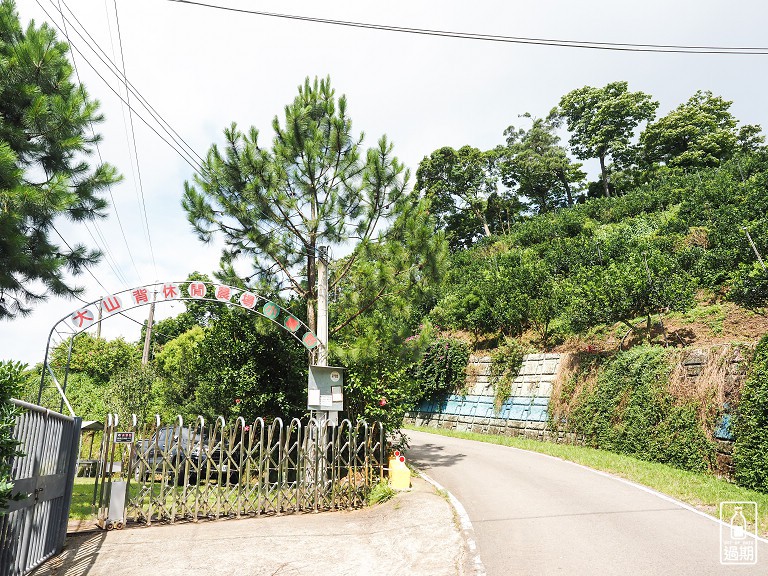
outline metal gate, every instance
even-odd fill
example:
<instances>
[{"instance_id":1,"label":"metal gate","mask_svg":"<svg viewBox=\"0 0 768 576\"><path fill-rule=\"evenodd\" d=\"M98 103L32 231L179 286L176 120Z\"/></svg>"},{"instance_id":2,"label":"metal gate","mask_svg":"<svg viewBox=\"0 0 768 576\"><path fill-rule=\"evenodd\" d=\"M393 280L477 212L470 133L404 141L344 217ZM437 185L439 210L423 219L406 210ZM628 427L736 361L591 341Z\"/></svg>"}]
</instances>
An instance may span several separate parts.
<instances>
[{"instance_id":1,"label":"metal gate","mask_svg":"<svg viewBox=\"0 0 768 576\"><path fill-rule=\"evenodd\" d=\"M47 559L60 551L64 544L79 447L81 419L65 416L42 407L15 400L10 401L23 411L16 420L13 436L21 443L19 448L24 455L14 458L11 476L14 483L14 494L27 495L23 500L10 502L8 513L0 517L0 576L20 576L28 573Z\"/></svg>"},{"instance_id":2,"label":"metal gate","mask_svg":"<svg viewBox=\"0 0 768 576\"><path fill-rule=\"evenodd\" d=\"M259 417L249 425L241 417L228 424L221 416L208 426L201 417L186 426L180 416L173 424L162 425L159 418L151 426L119 425L115 418L108 418L102 445L99 481L93 498L101 523L106 529L118 528L125 522L153 523L266 514L351 508L363 505L371 488L383 478L385 435L382 424L343 420L337 426L313 419L303 422L297 419L284 423L279 417L268 423ZM122 444L114 440L129 439L130 443Z\"/></svg>"}]
</instances>

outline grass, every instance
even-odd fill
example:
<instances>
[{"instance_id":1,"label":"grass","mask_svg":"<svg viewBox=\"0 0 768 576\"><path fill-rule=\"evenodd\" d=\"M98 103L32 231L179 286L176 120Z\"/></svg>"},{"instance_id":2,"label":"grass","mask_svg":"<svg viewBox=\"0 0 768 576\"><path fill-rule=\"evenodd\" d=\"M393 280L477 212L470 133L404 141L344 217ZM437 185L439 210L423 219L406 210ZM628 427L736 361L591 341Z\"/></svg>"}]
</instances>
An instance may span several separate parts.
<instances>
[{"instance_id":1,"label":"grass","mask_svg":"<svg viewBox=\"0 0 768 576\"><path fill-rule=\"evenodd\" d=\"M387 481L382 481L375 485L369 494L367 500L369 506L385 502L390 499L396 494L395 490L390 487Z\"/></svg>"},{"instance_id":2,"label":"grass","mask_svg":"<svg viewBox=\"0 0 768 576\"><path fill-rule=\"evenodd\" d=\"M409 429L447 436L498 444L546 454L612 474L651 488L688 504L714 517L718 517L720 501L755 501L758 508L758 534L768 538L768 494L744 488L710 474L687 471L664 464L644 461L628 456L582 446L547 442L517 437L510 437L425 427L404 426ZM744 510L748 522L754 521Z\"/></svg>"},{"instance_id":3,"label":"grass","mask_svg":"<svg viewBox=\"0 0 768 576\"><path fill-rule=\"evenodd\" d=\"M95 478L90 478L76 477L74 484L72 500L69 518L83 520L96 517L91 505L93 497Z\"/></svg>"},{"instance_id":4,"label":"grass","mask_svg":"<svg viewBox=\"0 0 768 576\"><path fill-rule=\"evenodd\" d=\"M723 322L726 316L726 311L724 306L720 304L713 304L711 305L699 305L685 312L673 312L667 315L670 318L677 318L684 324L702 323L708 327L714 336L722 334L723 326Z\"/></svg>"}]
</instances>

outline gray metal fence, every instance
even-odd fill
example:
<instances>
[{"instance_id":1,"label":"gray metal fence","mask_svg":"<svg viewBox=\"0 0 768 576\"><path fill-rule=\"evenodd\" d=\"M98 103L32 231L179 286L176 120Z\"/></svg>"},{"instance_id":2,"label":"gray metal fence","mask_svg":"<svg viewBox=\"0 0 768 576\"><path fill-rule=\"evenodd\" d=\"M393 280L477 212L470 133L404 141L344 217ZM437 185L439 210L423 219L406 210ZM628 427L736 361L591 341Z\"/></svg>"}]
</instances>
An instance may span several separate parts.
<instances>
[{"instance_id":1,"label":"gray metal fence","mask_svg":"<svg viewBox=\"0 0 768 576\"><path fill-rule=\"evenodd\" d=\"M81 421L38 406L15 400L11 401L21 409L14 430L14 437L21 442L19 448L24 454L15 458L12 466L13 492L27 496L23 500L11 502L7 513L0 517L0 576L18 576L26 574L62 549L65 539L78 453Z\"/></svg>"},{"instance_id":2,"label":"gray metal fence","mask_svg":"<svg viewBox=\"0 0 768 576\"><path fill-rule=\"evenodd\" d=\"M95 488L94 503L103 526L108 529L119 527L120 522L139 522L148 525L158 521L169 522L265 514L349 508L363 505L371 488L384 477L385 432L381 424L353 423L343 419L337 426L315 420L284 422L278 418L266 423L261 417L248 425L241 417L228 424L221 417L207 425L201 417L186 426L180 417L174 423L163 426L158 418L151 426L121 425L113 417L107 420L101 451L100 481ZM129 444L114 443L116 438L128 439L131 432L135 436ZM115 495L122 500L115 507Z\"/></svg>"}]
</instances>

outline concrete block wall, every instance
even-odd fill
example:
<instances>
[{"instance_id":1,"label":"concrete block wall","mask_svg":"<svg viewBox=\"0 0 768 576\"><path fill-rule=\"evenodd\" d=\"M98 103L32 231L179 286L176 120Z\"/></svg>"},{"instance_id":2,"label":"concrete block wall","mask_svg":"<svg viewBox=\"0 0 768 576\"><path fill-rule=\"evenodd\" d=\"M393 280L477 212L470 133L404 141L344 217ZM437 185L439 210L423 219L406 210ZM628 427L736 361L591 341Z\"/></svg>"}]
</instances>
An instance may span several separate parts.
<instances>
[{"instance_id":1,"label":"concrete block wall","mask_svg":"<svg viewBox=\"0 0 768 576\"><path fill-rule=\"evenodd\" d=\"M467 395L454 394L421 404L416 411L406 416L406 422L418 425L513 435L522 435L541 438L546 431L548 416L548 405L560 360L560 354L525 354L518 374L511 386L511 392L498 412L494 406L494 391L490 382L491 356L476 355L471 357L467 369Z\"/></svg>"},{"instance_id":2,"label":"concrete block wall","mask_svg":"<svg viewBox=\"0 0 768 576\"><path fill-rule=\"evenodd\" d=\"M554 380L556 375L561 355L549 353L529 354L524 356L518 375L512 384L510 397L525 396L550 397ZM494 396L494 391L490 382L491 360L490 356L471 356L467 369L467 384L468 394Z\"/></svg>"},{"instance_id":3,"label":"concrete block wall","mask_svg":"<svg viewBox=\"0 0 768 576\"><path fill-rule=\"evenodd\" d=\"M491 356L471 356L467 372L467 395L453 395L423 404L414 412L406 415L406 422L416 425L512 436L519 436L566 443L583 443L584 439L574 433L548 429L548 404L561 359L560 354L530 354L525 356L518 375L513 382L511 393L498 412L494 406L494 392L490 382ZM733 474L733 438L730 428L730 419L727 414L718 424L714 432L716 452L714 465L718 474L731 478ZM746 362L737 350L726 362L726 403L730 402L730 394L740 389L746 374ZM702 376L711 351L706 349L694 349L686 353L680 361L686 378L694 379Z\"/></svg>"}]
</instances>

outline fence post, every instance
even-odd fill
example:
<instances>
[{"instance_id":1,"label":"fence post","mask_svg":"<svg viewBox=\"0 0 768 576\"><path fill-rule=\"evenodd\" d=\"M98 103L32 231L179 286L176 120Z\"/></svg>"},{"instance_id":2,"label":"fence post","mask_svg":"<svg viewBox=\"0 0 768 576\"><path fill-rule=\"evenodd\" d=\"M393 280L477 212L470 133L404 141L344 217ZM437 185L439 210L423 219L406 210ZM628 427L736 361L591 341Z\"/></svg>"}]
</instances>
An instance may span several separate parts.
<instances>
[{"instance_id":1,"label":"fence post","mask_svg":"<svg viewBox=\"0 0 768 576\"><path fill-rule=\"evenodd\" d=\"M74 480L77 472L77 462L79 457L81 434L82 418L74 417L72 424L71 435L69 439L69 456L67 466L67 481L63 501L63 509L60 532L57 541L57 549L61 549L64 545L67 532L69 513L72 501Z\"/></svg>"}]
</instances>

